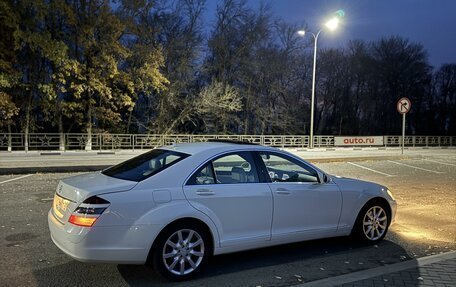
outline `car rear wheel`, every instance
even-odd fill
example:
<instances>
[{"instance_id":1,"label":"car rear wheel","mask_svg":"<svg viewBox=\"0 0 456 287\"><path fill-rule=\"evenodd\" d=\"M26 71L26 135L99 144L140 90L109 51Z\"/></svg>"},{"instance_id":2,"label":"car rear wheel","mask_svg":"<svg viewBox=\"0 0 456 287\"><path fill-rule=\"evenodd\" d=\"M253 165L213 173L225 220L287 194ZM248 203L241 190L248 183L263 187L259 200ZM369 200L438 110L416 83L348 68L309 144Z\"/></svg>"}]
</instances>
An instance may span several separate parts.
<instances>
[{"instance_id":1,"label":"car rear wheel","mask_svg":"<svg viewBox=\"0 0 456 287\"><path fill-rule=\"evenodd\" d=\"M153 255L154 267L161 275L169 279L178 281L182 280L186 280L196 275L206 263L210 253L210 245L207 233L204 228L196 224L191 224L181 225L179 224L167 230L159 236Z\"/></svg>"},{"instance_id":2,"label":"car rear wheel","mask_svg":"<svg viewBox=\"0 0 456 287\"><path fill-rule=\"evenodd\" d=\"M384 204L380 202L373 202L368 204L363 208L358 216L355 227L354 234L358 239L364 242L370 243L374 243L382 240L386 235L390 222L390 216L388 210Z\"/></svg>"}]
</instances>

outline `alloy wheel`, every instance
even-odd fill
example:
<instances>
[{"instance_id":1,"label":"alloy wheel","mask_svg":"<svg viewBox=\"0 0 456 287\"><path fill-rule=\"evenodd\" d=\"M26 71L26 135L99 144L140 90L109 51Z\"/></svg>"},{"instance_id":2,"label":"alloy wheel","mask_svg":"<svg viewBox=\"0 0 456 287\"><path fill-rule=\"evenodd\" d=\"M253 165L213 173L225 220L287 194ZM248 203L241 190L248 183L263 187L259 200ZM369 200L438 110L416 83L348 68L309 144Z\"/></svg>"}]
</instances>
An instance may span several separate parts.
<instances>
[{"instance_id":1,"label":"alloy wheel","mask_svg":"<svg viewBox=\"0 0 456 287\"><path fill-rule=\"evenodd\" d=\"M363 231L366 238L372 241L377 240L383 236L387 229L388 221L388 217L386 211L380 206L372 206L365 214L363 220Z\"/></svg>"},{"instance_id":2,"label":"alloy wheel","mask_svg":"<svg viewBox=\"0 0 456 287\"><path fill-rule=\"evenodd\" d=\"M205 245L202 236L194 230L190 229L182 229L173 233L165 242L162 253L163 262L167 270L173 274L180 276L189 274L196 270L203 260L205 251Z\"/></svg>"}]
</instances>

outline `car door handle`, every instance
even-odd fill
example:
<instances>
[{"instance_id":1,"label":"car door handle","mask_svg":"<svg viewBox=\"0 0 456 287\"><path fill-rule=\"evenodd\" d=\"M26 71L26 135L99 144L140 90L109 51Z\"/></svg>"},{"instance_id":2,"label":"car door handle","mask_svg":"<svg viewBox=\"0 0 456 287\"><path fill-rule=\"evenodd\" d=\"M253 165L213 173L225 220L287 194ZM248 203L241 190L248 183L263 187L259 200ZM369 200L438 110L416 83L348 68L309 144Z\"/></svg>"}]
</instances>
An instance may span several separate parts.
<instances>
[{"instance_id":1,"label":"car door handle","mask_svg":"<svg viewBox=\"0 0 456 287\"><path fill-rule=\"evenodd\" d=\"M198 189L196 192L197 195L206 196L214 195L215 193L212 191L208 189Z\"/></svg>"},{"instance_id":2,"label":"car door handle","mask_svg":"<svg viewBox=\"0 0 456 287\"><path fill-rule=\"evenodd\" d=\"M284 188L277 188L276 191L277 194L290 194L290 191L288 189Z\"/></svg>"}]
</instances>

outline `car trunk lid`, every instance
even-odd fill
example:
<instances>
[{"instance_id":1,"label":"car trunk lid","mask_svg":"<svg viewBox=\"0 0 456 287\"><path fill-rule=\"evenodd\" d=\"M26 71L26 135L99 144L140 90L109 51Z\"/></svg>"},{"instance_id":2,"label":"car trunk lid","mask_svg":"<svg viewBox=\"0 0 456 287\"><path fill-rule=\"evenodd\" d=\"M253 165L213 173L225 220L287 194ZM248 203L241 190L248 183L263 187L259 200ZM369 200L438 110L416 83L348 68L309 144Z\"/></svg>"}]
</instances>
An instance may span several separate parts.
<instances>
[{"instance_id":1,"label":"car trunk lid","mask_svg":"<svg viewBox=\"0 0 456 287\"><path fill-rule=\"evenodd\" d=\"M100 195L108 193L128 191L129 190L136 186L137 182L119 179L107 176L98 171L94 173L84 174L64 179L59 182L54 198L52 210L54 215L60 222L65 223L67 222L70 215L85 199L95 195Z\"/></svg>"}]
</instances>

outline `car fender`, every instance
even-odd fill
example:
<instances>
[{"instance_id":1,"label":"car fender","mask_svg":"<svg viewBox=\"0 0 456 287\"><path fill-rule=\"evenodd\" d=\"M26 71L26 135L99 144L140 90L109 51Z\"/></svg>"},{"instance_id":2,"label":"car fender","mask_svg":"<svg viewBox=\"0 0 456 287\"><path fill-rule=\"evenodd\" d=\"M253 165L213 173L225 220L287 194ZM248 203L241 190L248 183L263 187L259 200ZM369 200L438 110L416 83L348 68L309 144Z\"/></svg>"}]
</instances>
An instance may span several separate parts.
<instances>
[{"instance_id":1,"label":"car fender","mask_svg":"<svg viewBox=\"0 0 456 287\"><path fill-rule=\"evenodd\" d=\"M219 234L216 226L212 220L207 215L202 212L197 210L190 205L187 200L174 200L168 203L159 205L144 214L136 220L135 225L142 225L146 224L159 226L159 232L155 232L151 234L150 245L151 246L158 235L164 228L174 221L184 218L193 218L201 221L208 226L213 238L214 247L218 247L220 242Z\"/></svg>"},{"instance_id":2,"label":"car fender","mask_svg":"<svg viewBox=\"0 0 456 287\"><path fill-rule=\"evenodd\" d=\"M333 181L338 185L342 193L343 201L343 205L340 219L339 224L339 230L343 230L345 229L350 230L354 225L358 215L361 210L366 203L370 200L374 198L379 197L383 198L388 201L385 197L381 191L383 187L374 183L373 183L352 179L341 178L333 177Z\"/></svg>"}]
</instances>

